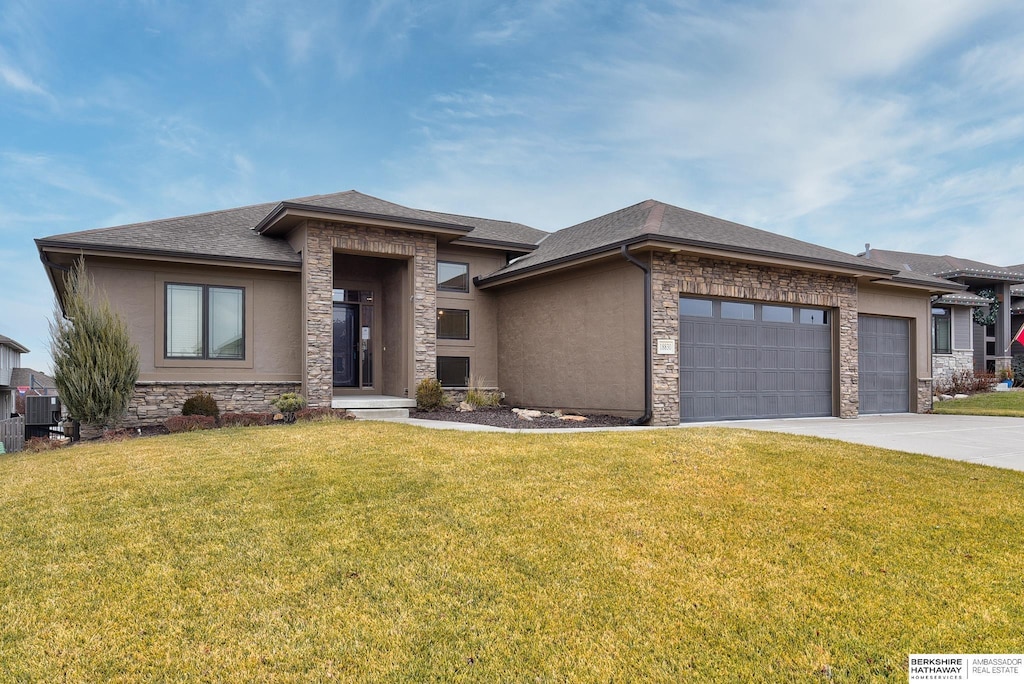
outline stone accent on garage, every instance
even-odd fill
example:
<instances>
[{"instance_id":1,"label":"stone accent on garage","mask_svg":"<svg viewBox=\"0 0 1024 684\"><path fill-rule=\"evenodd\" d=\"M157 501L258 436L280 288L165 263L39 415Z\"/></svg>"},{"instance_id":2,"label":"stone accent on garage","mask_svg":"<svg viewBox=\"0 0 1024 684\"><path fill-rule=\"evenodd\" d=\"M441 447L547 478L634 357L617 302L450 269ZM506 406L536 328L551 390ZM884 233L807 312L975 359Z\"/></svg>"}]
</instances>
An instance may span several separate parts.
<instances>
[{"instance_id":1,"label":"stone accent on garage","mask_svg":"<svg viewBox=\"0 0 1024 684\"><path fill-rule=\"evenodd\" d=\"M247 412L266 413L276 411L269 403L286 392L300 392L301 383L261 382L183 382L141 381L136 384L127 414L119 425L132 428L160 424L169 417L179 415L186 399L201 392L210 394L216 402L221 413L236 412Z\"/></svg>"},{"instance_id":2,"label":"stone accent on garage","mask_svg":"<svg viewBox=\"0 0 1024 684\"><path fill-rule=\"evenodd\" d=\"M932 408L934 395L933 386L933 380L919 379L917 391L917 402L916 413L926 413L930 412Z\"/></svg>"},{"instance_id":3,"label":"stone accent on garage","mask_svg":"<svg viewBox=\"0 0 1024 684\"><path fill-rule=\"evenodd\" d=\"M436 238L427 234L385 228L336 223L309 221L306 225L305 247L303 251L304 339L306 350L303 367L304 391L310 407L330 406L333 393L333 302L333 255L335 251L360 255L406 259L412 263L414 302L413 340L405 341L414 351L414 387L420 380L436 375Z\"/></svg>"},{"instance_id":4,"label":"stone accent on garage","mask_svg":"<svg viewBox=\"0 0 1024 684\"><path fill-rule=\"evenodd\" d=\"M653 252L652 257L652 343L653 425L674 425L680 423L679 392L679 355L656 354L657 339L679 340L679 296L692 295L828 308L833 310L834 352L838 354L838 388L840 417L850 418L858 416L857 284L853 277L809 272L680 254Z\"/></svg>"}]
</instances>

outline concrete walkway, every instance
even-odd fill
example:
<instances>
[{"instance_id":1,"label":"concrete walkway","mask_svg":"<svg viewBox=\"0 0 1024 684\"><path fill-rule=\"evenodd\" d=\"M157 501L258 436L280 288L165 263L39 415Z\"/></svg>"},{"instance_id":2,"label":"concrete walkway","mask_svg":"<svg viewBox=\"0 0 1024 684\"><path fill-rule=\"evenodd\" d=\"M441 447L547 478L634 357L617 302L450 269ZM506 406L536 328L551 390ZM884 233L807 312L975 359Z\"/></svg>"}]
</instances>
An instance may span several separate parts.
<instances>
[{"instance_id":1,"label":"concrete walkway","mask_svg":"<svg viewBox=\"0 0 1024 684\"><path fill-rule=\"evenodd\" d=\"M720 427L741 428L820 437L1024 471L1024 418L922 414L867 415L856 419L822 418L722 422L702 424Z\"/></svg>"},{"instance_id":2,"label":"concrete walkway","mask_svg":"<svg viewBox=\"0 0 1024 684\"><path fill-rule=\"evenodd\" d=\"M860 417L856 419L822 418L736 421L684 424L676 429L707 426L768 431L814 436L1024 471L1024 418L977 416L892 414ZM609 431L634 431L654 429L645 427L536 429L517 430L467 423L413 419L395 421L427 428L528 434Z\"/></svg>"}]
</instances>

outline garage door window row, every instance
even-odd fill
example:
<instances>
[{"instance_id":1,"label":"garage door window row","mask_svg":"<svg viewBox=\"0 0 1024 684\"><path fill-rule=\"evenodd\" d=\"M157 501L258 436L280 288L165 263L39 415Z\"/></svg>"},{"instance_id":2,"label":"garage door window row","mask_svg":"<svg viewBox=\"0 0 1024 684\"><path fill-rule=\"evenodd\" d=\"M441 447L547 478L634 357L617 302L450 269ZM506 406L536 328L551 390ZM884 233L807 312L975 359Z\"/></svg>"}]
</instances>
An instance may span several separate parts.
<instances>
[{"instance_id":1,"label":"garage door window row","mask_svg":"<svg viewBox=\"0 0 1024 684\"><path fill-rule=\"evenodd\" d=\"M829 310L732 301L690 298L680 298L679 312L682 317L711 318L718 318L729 320L759 321L769 323L789 323L807 325L829 325Z\"/></svg>"}]
</instances>

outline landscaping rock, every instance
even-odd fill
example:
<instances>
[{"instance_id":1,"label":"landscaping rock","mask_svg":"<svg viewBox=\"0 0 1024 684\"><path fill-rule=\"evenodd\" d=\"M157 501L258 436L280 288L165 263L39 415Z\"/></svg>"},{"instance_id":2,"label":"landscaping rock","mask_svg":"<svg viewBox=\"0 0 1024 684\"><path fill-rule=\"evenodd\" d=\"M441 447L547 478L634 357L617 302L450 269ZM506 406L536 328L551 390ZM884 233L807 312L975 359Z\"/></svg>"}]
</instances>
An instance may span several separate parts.
<instances>
[{"instance_id":1,"label":"landscaping rock","mask_svg":"<svg viewBox=\"0 0 1024 684\"><path fill-rule=\"evenodd\" d=\"M969 398L969 395L965 394L957 394L952 397L954 399L965 399Z\"/></svg>"},{"instance_id":2,"label":"landscaping rock","mask_svg":"<svg viewBox=\"0 0 1024 684\"><path fill-rule=\"evenodd\" d=\"M516 414L521 419L528 420L532 420L536 418L540 418L546 414L538 410L512 408L512 412Z\"/></svg>"},{"instance_id":3,"label":"landscaping rock","mask_svg":"<svg viewBox=\"0 0 1024 684\"><path fill-rule=\"evenodd\" d=\"M952 400L954 397L951 395L947 394L943 394L939 396L941 400L944 401Z\"/></svg>"},{"instance_id":4,"label":"landscaping rock","mask_svg":"<svg viewBox=\"0 0 1024 684\"><path fill-rule=\"evenodd\" d=\"M587 420L586 416L572 415L561 415L558 416L560 420L567 421L583 422Z\"/></svg>"},{"instance_id":5,"label":"landscaping rock","mask_svg":"<svg viewBox=\"0 0 1024 684\"><path fill-rule=\"evenodd\" d=\"M461 401L456 410L460 412L471 412L475 410L474 406L465 401Z\"/></svg>"}]
</instances>

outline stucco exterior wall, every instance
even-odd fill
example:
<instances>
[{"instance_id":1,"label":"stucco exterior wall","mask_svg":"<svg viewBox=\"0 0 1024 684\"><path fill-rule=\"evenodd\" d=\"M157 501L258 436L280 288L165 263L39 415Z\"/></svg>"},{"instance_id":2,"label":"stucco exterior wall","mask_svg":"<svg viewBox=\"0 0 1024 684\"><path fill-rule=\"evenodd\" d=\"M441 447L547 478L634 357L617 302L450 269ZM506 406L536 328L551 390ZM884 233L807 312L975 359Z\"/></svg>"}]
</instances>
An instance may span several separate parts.
<instances>
[{"instance_id":1,"label":"stucco exterior wall","mask_svg":"<svg viewBox=\"0 0 1024 684\"><path fill-rule=\"evenodd\" d=\"M122 425L131 427L160 423L169 416L179 415L184 400L199 391L212 392L222 411L270 411L269 401L287 391L294 391L299 387L302 351L300 344L300 294L298 273L93 257L86 260L87 270L113 307L125 320L139 352L139 381ZM167 282L240 286L245 288L245 359L238 361L218 360L164 359L165 286Z\"/></svg>"},{"instance_id":2,"label":"stucco exterior wall","mask_svg":"<svg viewBox=\"0 0 1024 684\"><path fill-rule=\"evenodd\" d=\"M859 313L910 319L910 341L911 387L917 389L911 393L910 412L924 413L931 409L933 392L933 379L931 345L931 302L929 292L897 287L887 287L879 285L862 284L859 291Z\"/></svg>"},{"instance_id":3,"label":"stucco exterior wall","mask_svg":"<svg viewBox=\"0 0 1024 684\"><path fill-rule=\"evenodd\" d=\"M470 284L468 293L437 290L437 307L469 310L470 340L437 339L437 356L469 357L470 362L470 375L483 387L498 387L498 300L491 291L479 290L472 283L472 278L490 274L505 265L504 252L452 247L440 247L437 254L437 260L464 263L468 264Z\"/></svg>"},{"instance_id":4,"label":"stucco exterior wall","mask_svg":"<svg viewBox=\"0 0 1024 684\"><path fill-rule=\"evenodd\" d=\"M852 277L801 271L672 253L654 252L652 256L652 338L653 425L674 425L680 423L678 354L657 354L658 339L673 339L678 349L679 333L678 300L682 294L822 307L833 309L834 402L836 414L845 418L857 417L858 408L857 283Z\"/></svg>"},{"instance_id":5,"label":"stucco exterior wall","mask_svg":"<svg viewBox=\"0 0 1024 684\"><path fill-rule=\"evenodd\" d=\"M139 352L140 381L159 381L168 382L199 381L298 382L301 357L299 330L299 279L295 273L249 269L152 262L91 258L85 263L98 288L104 292L115 310L125 319ZM164 286L166 282L240 286L245 288L245 358L239 361L217 360L164 359L164 338L165 313Z\"/></svg>"},{"instance_id":6,"label":"stucco exterior wall","mask_svg":"<svg viewBox=\"0 0 1024 684\"><path fill-rule=\"evenodd\" d=\"M513 406L546 409L558 408L635 417L642 415L644 406L644 360L643 272L638 268L622 260L612 261L514 284L498 290L498 383Z\"/></svg>"}]
</instances>

